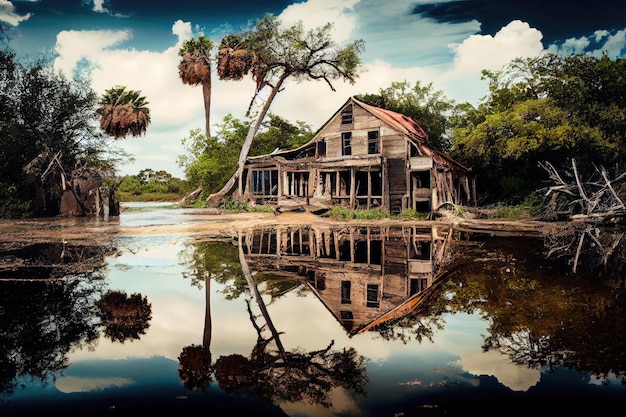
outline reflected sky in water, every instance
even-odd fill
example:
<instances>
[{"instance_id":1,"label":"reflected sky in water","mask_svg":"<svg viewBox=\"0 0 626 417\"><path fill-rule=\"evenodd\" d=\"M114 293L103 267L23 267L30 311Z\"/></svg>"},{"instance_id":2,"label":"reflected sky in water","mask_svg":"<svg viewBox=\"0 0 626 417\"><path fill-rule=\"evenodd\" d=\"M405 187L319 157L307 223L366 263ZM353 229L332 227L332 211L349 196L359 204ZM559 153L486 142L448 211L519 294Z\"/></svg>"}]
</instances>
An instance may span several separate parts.
<instances>
[{"instance_id":1,"label":"reflected sky in water","mask_svg":"<svg viewBox=\"0 0 626 417\"><path fill-rule=\"evenodd\" d=\"M366 359L366 397L333 386L330 396L333 406L327 409L315 404L282 402L267 411L268 415L319 416L373 416L400 413L415 415L433 405L444 415L442 396L447 392L472 397L472 389L481 388L480 395L497 397L502 394L533 392L543 378L546 385L603 386L593 378L580 378L580 372L561 369L553 372L526 364L514 364L509 356L495 350L483 351L484 337L490 332L491 320L477 313L447 312L438 317L443 328L434 331L432 340L413 341L385 340L376 332L367 332L349 336L341 324L307 286L303 283L280 297L262 296L274 326L281 333L280 340L287 351L298 349L307 352L325 349L332 341L336 350L352 347ZM254 401L244 395L224 394L215 380L205 392L187 390L180 381L178 358L184 346L202 345L205 321L206 294L204 286L195 286L183 276L186 267L181 264L181 253L189 249L190 242L184 235L122 235L116 242L118 255L107 258L106 289L141 294L151 303L152 315L147 331L137 340L114 342L102 335L91 347L72 350L67 356L68 365L46 388L22 378L27 388L17 388L11 396L0 397L0 416L18 415L30 409L63 410L69 404L97 411L113 410L128 400L136 404L162 401L169 406L192 403L199 410L219 400L226 410L231 403L243 404ZM237 354L249 357L257 342L257 334L249 317L244 296L230 300L225 298L226 285L213 281L211 285L210 303L212 326L210 351L214 362L219 357ZM180 217L176 210L159 209L159 213L141 212L122 212L120 227L175 221ZM611 384L611 389L622 389L617 381Z\"/></svg>"}]
</instances>

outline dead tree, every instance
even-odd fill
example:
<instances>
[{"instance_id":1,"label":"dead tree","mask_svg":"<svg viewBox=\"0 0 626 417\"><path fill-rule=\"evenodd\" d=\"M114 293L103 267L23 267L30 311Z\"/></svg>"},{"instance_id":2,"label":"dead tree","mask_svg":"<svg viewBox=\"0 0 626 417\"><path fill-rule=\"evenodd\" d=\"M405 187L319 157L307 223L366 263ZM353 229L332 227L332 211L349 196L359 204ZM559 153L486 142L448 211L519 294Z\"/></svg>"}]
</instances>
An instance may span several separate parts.
<instances>
[{"instance_id":1,"label":"dead tree","mask_svg":"<svg viewBox=\"0 0 626 417\"><path fill-rule=\"evenodd\" d=\"M548 234L546 244L548 257L555 256L565 256L571 258L572 272L577 272L579 265L584 263L591 268L601 265L606 267L612 257L623 244L625 232L622 227L626 213L626 207L624 203L626 191L626 172L619 175L615 179L610 179L605 167L596 168L594 175L585 182L581 177L574 159L572 159L573 178L569 183L561 176L554 166L547 162L539 164L548 172L550 178L555 184L549 187L546 196L552 195L553 203L559 197L563 197L567 202L569 218L572 227L561 229L560 233Z\"/></svg>"}]
</instances>

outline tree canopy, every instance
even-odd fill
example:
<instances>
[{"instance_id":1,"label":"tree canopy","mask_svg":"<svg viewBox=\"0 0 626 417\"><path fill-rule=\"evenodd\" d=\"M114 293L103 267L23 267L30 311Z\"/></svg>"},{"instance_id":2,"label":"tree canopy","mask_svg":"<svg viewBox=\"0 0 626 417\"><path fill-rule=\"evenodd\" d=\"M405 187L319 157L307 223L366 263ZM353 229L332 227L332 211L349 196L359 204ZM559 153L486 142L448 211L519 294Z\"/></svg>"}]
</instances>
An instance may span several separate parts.
<instances>
[{"instance_id":1,"label":"tree canopy","mask_svg":"<svg viewBox=\"0 0 626 417\"><path fill-rule=\"evenodd\" d=\"M489 97L476 108L466 104L457 107L457 113L453 119L452 156L476 171L479 199L483 202L518 202L544 186L543 181L547 180L545 171L538 165L546 160L557 167L569 167L574 158L583 176L591 174L599 164L615 170L625 163L626 109L624 98L626 94L626 62L622 59L611 60L607 56L593 57L582 55L568 57L546 54L539 57L513 60L499 71L484 71L483 75L489 82Z\"/></svg>"},{"instance_id":2,"label":"tree canopy","mask_svg":"<svg viewBox=\"0 0 626 417\"><path fill-rule=\"evenodd\" d=\"M23 217L58 214L58 196L52 189L44 187L43 195L37 192L49 177L45 175L52 166L69 172L77 167L96 166L112 167L113 161L104 156L106 148L106 138L98 127L96 110L98 95L89 87L90 82L78 75L70 79L40 60L25 65L17 61L11 51L0 51L0 136L3 142L0 151L0 217Z\"/></svg>"}]
</instances>

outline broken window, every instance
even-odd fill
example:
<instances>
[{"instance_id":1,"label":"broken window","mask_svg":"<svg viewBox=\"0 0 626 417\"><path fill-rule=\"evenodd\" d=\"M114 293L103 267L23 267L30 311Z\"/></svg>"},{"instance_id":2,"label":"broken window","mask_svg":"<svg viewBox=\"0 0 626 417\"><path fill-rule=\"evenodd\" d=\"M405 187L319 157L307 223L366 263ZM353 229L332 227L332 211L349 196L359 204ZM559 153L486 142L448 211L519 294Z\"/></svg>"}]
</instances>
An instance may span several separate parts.
<instances>
[{"instance_id":1,"label":"broken window","mask_svg":"<svg viewBox=\"0 0 626 417\"><path fill-rule=\"evenodd\" d=\"M367 284L367 307L379 308L379 285L377 284Z\"/></svg>"},{"instance_id":2,"label":"broken window","mask_svg":"<svg viewBox=\"0 0 626 417\"><path fill-rule=\"evenodd\" d=\"M380 153L379 138L379 132L377 131L369 131L368 134L368 154L376 154Z\"/></svg>"},{"instance_id":3,"label":"broken window","mask_svg":"<svg viewBox=\"0 0 626 417\"><path fill-rule=\"evenodd\" d=\"M342 155L351 155L351 136L352 136L351 132L343 132L342 135Z\"/></svg>"},{"instance_id":4,"label":"broken window","mask_svg":"<svg viewBox=\"0 0 626 417\"><path fill-rule=\"evenodd\" d=\"M347 304L351 303L351 281L341 281L341 303L343 304Z\"/></svg>"},{"instance_id":5,"label":"broken window","mask_svg":"<svg viewBox=\"0 0 626 417\"><path fill-rule=\"evenodd\" d=\"M256 195L278 195L278 170L252 170L252 193Z\"/></svg>"},{"instance_id":6,"label":"broken window","mask_svg":"<svg viewBox=\"0 0 626 417\"><path fill-rule=\"evenodd\" d=\"M352 105L348 105L342 110L341 115L341 124L343 125L348 124L352 124L353 122L353 112Z\"/></svg>"}]
</instances>

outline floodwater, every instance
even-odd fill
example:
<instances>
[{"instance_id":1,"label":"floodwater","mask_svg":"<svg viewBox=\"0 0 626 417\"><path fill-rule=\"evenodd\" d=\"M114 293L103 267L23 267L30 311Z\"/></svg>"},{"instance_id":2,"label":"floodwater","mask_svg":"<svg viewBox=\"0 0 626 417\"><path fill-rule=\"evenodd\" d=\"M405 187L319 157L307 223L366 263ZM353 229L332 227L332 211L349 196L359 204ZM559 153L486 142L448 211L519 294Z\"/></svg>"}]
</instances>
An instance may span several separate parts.
<instances>
[{"instance_id":1,"label":"floodwater","mask_svg":"<svg viewBox=\"0 0 626 417\"><path fill-rule=\"evenodd\" d=\"M271 230L245 230L229 238L168 233L150 234L119 233L127 229L195 221L192 215L160 205L137 203L110 220L72 220L73 229L102 228L99 238L88 245L72 245L65 239L19 246L4 244L0 282L0 417L52 414L89 415L192 411L208 415L303 416L391 416L458 415L478 412L488 415L516 414L569 415L608 412L626 404L626 297L623 267L573 274L562 259L542 259L542 243L528 238L462 237L446 231L407 226L392 230L374 225L313 229L307 225ZM58 227L53 219L32 221L32 230Z\"/></svg>"}]
</instances>

